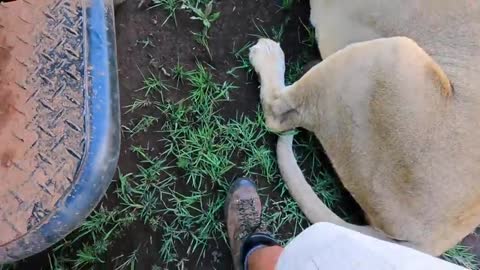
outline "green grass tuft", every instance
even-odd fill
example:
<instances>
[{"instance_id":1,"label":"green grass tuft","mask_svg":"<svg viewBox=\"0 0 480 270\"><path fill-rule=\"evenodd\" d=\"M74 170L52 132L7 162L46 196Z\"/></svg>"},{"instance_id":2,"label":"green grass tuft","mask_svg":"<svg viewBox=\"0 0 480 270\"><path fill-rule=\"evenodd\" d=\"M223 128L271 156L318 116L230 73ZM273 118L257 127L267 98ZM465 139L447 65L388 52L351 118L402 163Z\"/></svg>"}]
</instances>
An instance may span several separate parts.
<instances>
[{"instance_id":1,"label":"green grass tuft","mask_svg":"<svg viewBox=\"0 0 480 270\"><path fill-rule=\"evenodd\" d=\"M157 94L161 96L161 101L163 101L163 91L167 91L170 90L170 86L163 81L160 77L161 76L156 76L152 73L150 71L150 76L146 77L142 74L143 78L144 86L136 91L144 91L144 95L147 97Z\"/></svg>"},{"instance_id":2,"label":"green grass tuft","mask_svg":"<svg viewBox=\"0 0 480 270\"><path fill-rule=\"evenodd\" d=\"M140 40L140 39L136 41L137 46L138 44L142 45L143 50L144 49L148 47L153 47L151 48L155 47L155 45L151 39L149 38L151 37L147 37L145 38Z\"/></svg>"},{"instance_id":3,"label":"green grass tuft","mask_svg":"<svg viewBox=\"0 0 480 270\"><path fill-rule=\"evenodd\" d=\"M177 80L177 85L178 87L178 83L184 83L184 80L187 78L188 74L186 69L178 62L177 63L172 69L171 68L173 78Z\"/></svg>"},{"instance_id":4,"label":"green grass tuft","mask_svg":"<svg viewBox=\"0 0 480 270\"><path fill-rule=\"evenodd\" d=\"M295 0L281 0L280 8L283 10L290 10L292 9L295 2Z\"/></svg>"},{"instance_id":5,"label":"green grass tuft","mask_svg":"<svg viewBox=\"0 0 480 270\"><path fill-rule=\"evenodd\" d=\"M262 26L255 24L258 34L254 35L255 36L259 38L268 38L273 40L277 42L282 42L284 37L284 29L286 24L289 20L288 16L283 23L277 26L273 26L272 28L267 30Z\"/></svg>"},{"instance_id":6,"label":"green grass tuft","mask_svg":"<svg viewBox=\"0 0 480 270\"><path fill-rule=\"evenodd\" d=\"M99 255L105 253L106 251L106 246L102 244L97 246L87 245L89 244L83 244L82 248L77 252L77 258L75 259L74 268L81 268L96 264L103 264L104 262Z\"/></svg>"},{"instance_id":7,"label":"green grass tuft","mask_svg":"<svg viewBox=\"0 0 480 270\"><path fill-rule=\"evenodd\" d=\"M132 122L127 126L123 126L123 130L130 135L130 138L138 134L138 133L142 133L147 132L149 128L158 123L159 118L149 115L145 115L137 122Z\"/></svg>"},{"instance_id":8,"label":"green grass tuft","mask_svg":"<svg viewBox=\"0 0 480 270\"><path fill-rule=\"evenodd\" d=\"M166 11L168 15L162 24L162 26L171 18L173 18L175 25L177 25L176 14L178 8L179 10L180 6L180 1L178 0L152 0L151 8L150 6L149 9L160 8Z\"/></svg>"},{"instance_id":9,"label":"green grass tuft","mask_svg":"<svg viewBox=\"0 0 480 270\"><path fill-rule=\"evenodd\" d=\"M133 251L128 256L124 256L123 254L117 257L112 260L113 262L124 261L120 264L114 268L116 269L114 270L125 270L129 269L130 270L134 270L138 268L136 268L136 264L138 261L138 255L139 251L139 247Z\"/></svg>"},{"instance_id":10,"label":"green grass tuft","mask_svg":"<svg viewBox=\"0 0 480 270\"><path fill-rule=\"evenodd\" d=\"M135 99L133 103L124 107L128 109L126 112L127 113L131 113L138 110L144 108L148 108L157 105L161 104L148 98L144 98L146 99Z\"/></svg>"},{"instance_id":11,"label":"green grass tuft","mask_svg":"<svg viewBox=\"0 0 480 270\"><path fill-rule=\"evenodd\" d=\"M457 264L464 267L468 269L475 270L479 269L479 264L478 259L475 254L473 254L470 247L465 246L461 244L457 245L451 249L445 252L442 256L444 259L455 264Z\"/></svg>"},{"instance_id":12,"label":"green grass tuft","mask_svg":"<svg viewBox=\"0 0 480 270\"><path fill-rule=\"evenodd\" d=\"M215 21L219 19L221 13L213 11L213 7L214 3L213 0L208 2L200 0L193 1L185 0L181 8L187 11L191 14L191 20L196 20L201 22L204 28L199 32L191 32L194 36L194 40L205 48L211 59L212 57L208 43L209 36L208 34L210 29Z\"/></svg>"},{"instance_id":13,"label":"green grass tuft","mask_svg":"<svg viewBox=\"0 0 480 270\"><path fill-rule=\"evenodd\" d=\"M301 43L311 48L316 47L316 41L315 28L310 24L307 25L305 24L301 21L301 23L303 26L306 33L306 35L305 39L301 41Z\"/></svg>"},{"instance_id":14,"label":"green grass tuft","mask_svg":"<svg viewBox=\"0 0 480 270\"><path fill-rule=\"evenodd\" d=\"M254 43L253 42L249 42L237 50L233 49L232 53L237 61L238 62L238 66L234 67L227 71L227 74L232 76L236 78L238 78L237 72L242 70L246 73L248 78L251 78L253 74L254 70L249 60L249 55L248 57L250 47L252 47Z\"/></svg>"}]
</instances>

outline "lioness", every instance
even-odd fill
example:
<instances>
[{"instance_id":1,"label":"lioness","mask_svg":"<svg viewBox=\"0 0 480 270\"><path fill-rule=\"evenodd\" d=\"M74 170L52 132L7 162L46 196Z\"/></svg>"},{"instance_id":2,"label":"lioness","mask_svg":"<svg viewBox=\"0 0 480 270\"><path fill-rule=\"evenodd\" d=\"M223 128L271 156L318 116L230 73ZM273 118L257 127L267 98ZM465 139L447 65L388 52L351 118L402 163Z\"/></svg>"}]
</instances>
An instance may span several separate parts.
<instances>
[{"instance_id":1,"label":"lioness","mask_svg":"<svg viewBox=\"0 0 480 270\"><path fill-rule=\"evenodd\" d=\"M292 136L281 136L276 147L280 169L292 195L311 222L327 221L348 227L368 234L400 243L434 255L439 255L456 244L480 223L480 2L475 0L365 0L361 1L339 0L311 0L311 22L315 28L319 48L324 60L306 73L300 80L289 86L284 85L284 55L278 43L263 38L251 49L250 59L261 80L261 100L268 127L277 132L303 127L313 132L322 144L343 184L365 212L369 226L357 226L346 223L333 213L319 200L305 180L292 152Z\"/></svg>"}]
</instances>

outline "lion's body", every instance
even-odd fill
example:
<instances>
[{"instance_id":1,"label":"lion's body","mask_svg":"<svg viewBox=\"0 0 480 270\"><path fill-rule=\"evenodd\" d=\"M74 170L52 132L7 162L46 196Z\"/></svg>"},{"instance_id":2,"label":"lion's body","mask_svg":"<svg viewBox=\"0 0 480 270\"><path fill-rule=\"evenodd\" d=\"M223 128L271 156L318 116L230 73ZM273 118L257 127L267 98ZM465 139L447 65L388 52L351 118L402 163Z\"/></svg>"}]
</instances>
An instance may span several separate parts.
<instances>
[{"instance_id":1,"label":"lion's body","mask_svg":"<svg viewBox=\"0 0 480 270\"><path fill-rule=\"evenodd\" d=\"M276 47L271 43L262 40L252 51L251 60L262 79L262 101L269 126L280 131L300 126L313 131L324 147L343 184L363 209L371 226L393 239L403 240L406 245L437 255L454 245L480 224L480 111L480 2L467 0L381 1L311 0L311 20L316 29L319 48L324 60L293 85L288 87L266 81L278 77L279 70L272 71L272 66L283 64ZM280 151L279 160L282 173L288 175L290 155L282 155ZM307 201L300 206L309 208ZM292 194L296 199L303 194Z\"/></svg>"}]
</instances>

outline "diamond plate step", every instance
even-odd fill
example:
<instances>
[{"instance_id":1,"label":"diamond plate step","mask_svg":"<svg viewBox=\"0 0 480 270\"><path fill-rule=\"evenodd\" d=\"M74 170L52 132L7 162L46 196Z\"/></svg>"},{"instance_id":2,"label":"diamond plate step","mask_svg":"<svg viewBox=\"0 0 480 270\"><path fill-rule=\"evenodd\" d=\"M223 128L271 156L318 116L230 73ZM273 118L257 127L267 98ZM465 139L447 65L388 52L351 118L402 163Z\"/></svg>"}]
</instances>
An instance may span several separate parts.
<instances>
[{"instance_id":1,"label":"diamond plate step","mask_svg":"<svg viewBox=\"0 0 480 270\"><path fill-rule=\"evenodd\" d=\"M0 263L11 262L41 251L62 238L80 224L102 197L113 175L119 152L119 110L112 0L18 0L14 2L0 3Z\"/></svg>"}]
</instances>

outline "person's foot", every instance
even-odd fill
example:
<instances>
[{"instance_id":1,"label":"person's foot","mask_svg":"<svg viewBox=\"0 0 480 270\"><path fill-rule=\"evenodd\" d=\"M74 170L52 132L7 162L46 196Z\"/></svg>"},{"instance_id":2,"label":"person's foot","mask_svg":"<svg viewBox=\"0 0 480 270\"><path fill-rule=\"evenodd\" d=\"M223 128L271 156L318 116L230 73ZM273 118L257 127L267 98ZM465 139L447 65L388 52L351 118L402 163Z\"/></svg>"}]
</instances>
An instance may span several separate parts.
<instances>
[{"instance_id":1,"label":"person's foot","mask_svg":"<svg viewBox=\"0 0 480 270\"><path fill-rule=\"evenodd\" d=\"M262 209L261 202L254 183L248 179L244 178L240 178L235 181L231 187L225 203L225 215L231 252L234 262L234 269L237 270L241 269L241 250L244 240L250 235L259 229L261 222L261 211Z\"/></svg>"}]
</instances>

